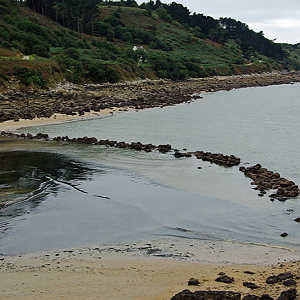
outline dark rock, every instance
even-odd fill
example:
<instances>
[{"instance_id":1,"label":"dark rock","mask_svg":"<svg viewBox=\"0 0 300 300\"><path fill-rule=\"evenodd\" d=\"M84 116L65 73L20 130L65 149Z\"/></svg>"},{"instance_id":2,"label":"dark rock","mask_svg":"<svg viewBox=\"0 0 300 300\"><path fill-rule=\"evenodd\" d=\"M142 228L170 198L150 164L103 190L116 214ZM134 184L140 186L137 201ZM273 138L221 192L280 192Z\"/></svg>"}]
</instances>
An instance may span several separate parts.
<instances>
[{"instance_id":1,"label":"dark rock","mask_svg":"<svg viewBox=\"0 0 300 300\"><path fill-rule=\"evenodd\" d=\"M285 197L280 197L279 196L278 201L283 202L284 202L288 199Z\"/></svg>"},{"instance_id":2,"label":"dark rock","mask_svg":"<svg viewBox=\"0 0 300 300\"><path fill-rule=\"evenodd\" d=\"M260 300L260 297L255 295L247 295L243 297L243 300Z\"/></svg>"},{"instance_id":3,"label":"dark rock","mask_svg":"<svg viewBox=\"0 0 300 300\"><path fill-rule=\"evenodd\" d=\"M255 284L256 283L250 282L245 282L244 281L243 286L247 287L251 289L256 289L260 287Z\"/></svg>"},{"instance_id":4,"label":"dark rock","mask_svg":"<svg viewBox=\"0 0 300 300\"><path fill-rule=\"evenodd\" d=\"M274 284L279 282L279 280L277 276L275 275L271 275L273 276L269 276L266 280L266 283L269 284Z\"/></svg>"},{"instance_id":5,"label":"dark rock","mask_svg":"<svg viewBox=\"0 0 300 300\"><path fill-rule=\"evenodd\" d=\"M282 237L287 237L288 235L289 234L285 232L280 235Z\"/></svg>"},{"instance_id":6,"label":"dark rock","mask_svg":"<svg viewBox=\"0 0 300 300\"><path fill-rule=\"evenodd\" d=\"M188 282L188 285L194 285L198 286L200 283L198 279L194 278L190 278Z\"/></svg>"},{"instance_id":7,"label":"dark rock","mask_svg":"<svg viewBox=\"0 0 300 300\"><path fill-rule=\"evenodd\" d=\"M213 163L223 166L227 167L231 167L240 164L240 158L235 157L234 155L227 156L219 153L215 154L210 152L197 151L193 153L196 157L198 159L202 159L203 161L207 161Z\"/></svg>"},{"instance_id":8,"label":"dark rock","mask_svg":"<svg viewBox=\"0 0 300 300\"><path fill-rule=\"evenodd\" d=\"M226 283L230 283L234 282L234 278L232 277L226 276L228 275L224 275L222 276L221 276L216 279L215 280L215 281L220 282Z\"/></svg>"},{"instance_id":9,"label":"dark rock","mask_svg":"<svg viewBox=\"0 0 300 300\"><path fill-rule=\"evenodd\" d=\"M279 296L277 300L292 300L296 299L297 295L297 290L294 288L292 288L286 291L283 291L280 296Z\"/></svg>"},{"instance_id":10,"label":"dark rock","mask_svg":"<svg viewBox=\"0 0 300 300\"><path fill-rule=\"evenodd\" d=\"M274 298L273 298L268 294L264 294L259 298L262 300L274 300Z\"/></svg>"},{"instance_id":11,"label":"dark rock","mask_svg":"<svg viewBox=\"0 0 300 300\"><path fill-rule=\"evenodd\" d=\"M259 164L253 166L245 168L244 166L239 169L246 175L244 176L250 177L254 182L250 184L255 184L260 191L259 197L263 195L261 194L265 194L265 190L273 189L277 189L277 191L268 197L276 198L280 201L285 201L289 198L293 198L298 196L300 192L299 187L293 182L281 177L279 173L274 173L264 168Z\"/></svg>"},{"instance_id":12,"label":"dark rock","mask_svg":"<svg viewBox=\"0 0 300 300\"><path fill-rule=\"evenodd\" d=\"M294 274L290 272L284 272L286 273L281 273L277 275L278 279L281 281L293 278L294 276Z\"/></svg>"},{"instance_id":13,"label":"dark rock","mask_svg":"<svg viewBox=\"0 0 300 300\"><path fill-rule=\"evenodd\" d=\"M185 290L181 292L172 297L171 300L241 300L241 294L239 293L228 291L197 291L193 293L188 290Z\"/></svg>"},{"instance_id":14,"label":"dark rock","mask_svg":"<svg viewBox=\"0 0 300 300\"><path fill-rule=\"evenodd\" d=\"M290 272L284 272L286 273L281 273L277 275L273 275L268 277L266 281L267 284L272 284L284 281L285 280L290 279L294 277L294 276L295 275Z\"/></svg>"},{"instance_id":15,"label":"dark rock","mask_svg":"<svg viewBox=\"0 0 300 300\"><path fill-rule=\"evenodd\" d=\"M295 280L291 279L287 279L289 280L285 280L283 283L283 285L287 286L287 287L291 286L295 286L297 284Z\"/></svg>"},{"instance_id":16,"label":"dark rock","mask_svg":"<svg viewBox=\"0 0 300 300\"><path fill-rule=\"evenodd\" d=\"M167 144L165 145L160 145L157 147L158 151L162 153L166 153L172 150L172 149L171 145Z\"/></svg>"},{"instance_id":17,"label":"dark rock","mask_svg":"<svg viewBox=\"0 0 300 300\"><path fill-rule=\"evenodd\" d=\"M300 221L300 217L299 217L294 220L294 221L299 223Z\"/></svg>"}]
</instances>

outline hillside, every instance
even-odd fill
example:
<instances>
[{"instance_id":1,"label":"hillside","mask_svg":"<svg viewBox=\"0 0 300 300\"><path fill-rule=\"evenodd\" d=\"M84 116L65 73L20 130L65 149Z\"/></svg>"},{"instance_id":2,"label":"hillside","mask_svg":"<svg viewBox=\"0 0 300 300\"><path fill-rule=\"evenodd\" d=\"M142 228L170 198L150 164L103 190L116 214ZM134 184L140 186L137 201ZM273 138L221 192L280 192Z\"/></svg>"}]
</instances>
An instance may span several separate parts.
<instances>
[{"instance_id":1,"label":"hillside","mask_svg":"<svg viewBox=\"0 0 300 300\"><path fill-rule=\"evenodd\" d=\"M229 18L217 20L201 14L191 14L187 8L174 2L170 5L151 1L138 6L135 1L121 1L117 2L96 0L82 1L14 1L8 0L0 0L0 88L15 85L23 87L44 87L64 80L76 83L93 83L116 82L141 78L168 78L174 80L179 80L191 77L205 77L215 75L226 75L250 73L257 73L274 70L288 70L300 68L299 58L291 51L283 50L282 46L271 41L264 37L262 32L256 33L249 29L247 25Z\"/></svg>"}]
</instances>

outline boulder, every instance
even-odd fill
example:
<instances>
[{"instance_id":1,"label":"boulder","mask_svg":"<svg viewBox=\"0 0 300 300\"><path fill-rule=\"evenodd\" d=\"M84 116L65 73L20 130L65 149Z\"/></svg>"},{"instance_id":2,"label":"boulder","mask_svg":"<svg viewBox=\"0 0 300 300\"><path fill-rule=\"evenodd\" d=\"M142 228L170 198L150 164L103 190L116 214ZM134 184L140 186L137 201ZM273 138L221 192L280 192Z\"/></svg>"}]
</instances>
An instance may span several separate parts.
<instances>
[{"instance_id":1,"label":"boulder","mask_svg":"<svg viewBox=\"0 0 300 300\"><path fill-rule=\"evenodd\" d=\"M188 282L188 285L194 285L198 286L200 283L198 279L194 278L190 278Z\"/></svg>"},{"instance_id":2,"label":"boulder","mask_svg":"<svg viewBox=\"0 0 300 300\"><path fill-rule=\"evenodd\" d=\"M292 288L286 291L283 291L280 296L279 296L277 300L293 300L297 298L297 290L294 288Z\"/></svg>"}]
</instances>

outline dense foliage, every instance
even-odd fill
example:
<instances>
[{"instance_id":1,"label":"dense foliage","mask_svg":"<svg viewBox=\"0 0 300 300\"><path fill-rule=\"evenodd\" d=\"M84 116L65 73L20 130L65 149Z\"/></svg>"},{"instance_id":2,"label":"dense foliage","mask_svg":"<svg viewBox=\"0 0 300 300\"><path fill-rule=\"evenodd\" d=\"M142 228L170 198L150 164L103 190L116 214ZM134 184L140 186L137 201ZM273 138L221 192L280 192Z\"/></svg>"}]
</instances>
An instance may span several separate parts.
<instances>
[{"instance_id":1,"label":"dense foliage","mask_svg":"<svg viewBox=\"0 0 300 300\"><path fill-rule=\"evenodd\" d=\"M159 0L146 2L139 5L133 0L110 1L104 0L0 0L0 63L2 82L13 76L26 85L34 85L45 86L50 82L50 76L74 82L113 82L140 77L182 79L189 77L198 77L267 71L285 68L299 68L298 60L279 44L264 37L262 32L256 33L245 24L230 18L222 18L218 20L202 14L191 13L188 8L175 2L164 4Z\"/></svg>"}]
</instances>

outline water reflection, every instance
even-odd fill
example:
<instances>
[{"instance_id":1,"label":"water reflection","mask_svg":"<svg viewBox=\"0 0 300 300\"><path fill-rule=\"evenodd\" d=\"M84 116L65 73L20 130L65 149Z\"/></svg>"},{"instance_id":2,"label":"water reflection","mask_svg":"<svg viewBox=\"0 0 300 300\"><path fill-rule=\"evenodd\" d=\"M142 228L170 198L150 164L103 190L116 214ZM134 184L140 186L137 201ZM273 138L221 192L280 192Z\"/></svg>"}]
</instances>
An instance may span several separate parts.
<instances>
[{"instance_id":1,"label":"water reflection","mask_svg":"<svg viewBox=\"0 0 300 300\"><path fill-rule=\"evenodd\" d=\"M0 203L1 207L0 216L14 216L23 214L37 207L45 198L49 194L55 195L63 189L74 188L81 191L77 186L81 181L90 179L95 172L103 173L104 171L93 168L80 161L75 160L71 157L57 153L29 151L11 151L7 152L0 152Z\"/></svg>"}]
</instances>

